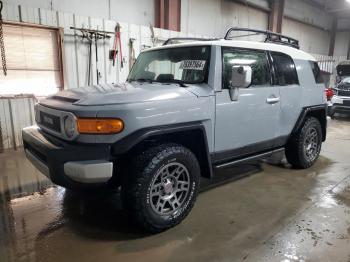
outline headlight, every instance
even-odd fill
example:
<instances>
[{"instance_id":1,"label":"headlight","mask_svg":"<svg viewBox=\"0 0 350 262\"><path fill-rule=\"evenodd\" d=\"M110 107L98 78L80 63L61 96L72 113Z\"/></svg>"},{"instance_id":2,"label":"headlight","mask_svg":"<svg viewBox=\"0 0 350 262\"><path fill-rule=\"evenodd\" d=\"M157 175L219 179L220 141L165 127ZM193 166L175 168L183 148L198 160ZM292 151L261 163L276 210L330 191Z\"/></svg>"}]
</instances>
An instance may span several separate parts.
<instances>
[{"instance_id":1,"label":"headlight","mask_svg":"<svg viewBox=\"0 0 350 262\"><path fill-rule=\"evenodd\" d=\"M68 138L72 138L74 135L76 131L76 120L73 116L69 115L67 115L64 119L64 130L65 134Z\"/></svg>"}]
</instances>

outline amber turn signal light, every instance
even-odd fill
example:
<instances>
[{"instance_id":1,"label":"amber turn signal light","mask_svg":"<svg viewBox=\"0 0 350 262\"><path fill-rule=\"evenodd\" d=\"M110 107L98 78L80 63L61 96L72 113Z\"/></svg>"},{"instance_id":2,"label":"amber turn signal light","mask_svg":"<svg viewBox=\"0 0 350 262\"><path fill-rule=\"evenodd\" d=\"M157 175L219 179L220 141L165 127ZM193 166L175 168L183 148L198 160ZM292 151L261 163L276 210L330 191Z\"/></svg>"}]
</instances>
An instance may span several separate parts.
<instances>
[{"instance_id":1,"label":"amber turn signal light","mask_svg":"<svg viewBox=\"0 0 350 262\"><path fill-rule=\"evenodd\" d=\"M121 119L103 118L79 118L77 121L78 130L80 134L113 134L120 133L124 128L124 124L122 120Z\"/></svg>"}]
</instances>

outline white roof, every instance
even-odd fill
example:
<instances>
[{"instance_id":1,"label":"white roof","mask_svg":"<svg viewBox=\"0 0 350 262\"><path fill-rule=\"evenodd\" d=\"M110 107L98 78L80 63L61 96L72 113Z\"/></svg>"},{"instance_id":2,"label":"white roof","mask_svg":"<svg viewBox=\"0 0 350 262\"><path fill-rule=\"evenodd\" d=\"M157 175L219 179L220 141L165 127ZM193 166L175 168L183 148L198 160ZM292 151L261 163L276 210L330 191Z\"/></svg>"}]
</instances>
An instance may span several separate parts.
<instances>
[{"instance_id":1,"label":"white roof","mask_svg":"<svg viewBox=\"0 0 350 262\"><path fill-rule=\"evenodd\" d=\"M205 41L197 41L184 43L174 44L163 46L151 48L143 51L148 51L162 49L191 46L197 46L212 45L232 47L263 50L274 51L284 53L295 59L314 61L317 61L313 56L301 50L285 45L280 44L270 43L251 41L245 41L229 40L219 39L221 40Z\"/></svg>"}]
</instances>

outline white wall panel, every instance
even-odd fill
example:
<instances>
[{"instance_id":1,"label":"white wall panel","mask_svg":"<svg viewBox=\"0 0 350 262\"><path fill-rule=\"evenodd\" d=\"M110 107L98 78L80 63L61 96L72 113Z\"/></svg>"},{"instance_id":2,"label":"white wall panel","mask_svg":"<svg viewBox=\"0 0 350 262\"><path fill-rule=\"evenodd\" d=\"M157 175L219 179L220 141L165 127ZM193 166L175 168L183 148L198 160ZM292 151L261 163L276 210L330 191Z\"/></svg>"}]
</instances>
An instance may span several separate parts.
<instances>
[{"instance_id":1,"label":"white wall panel","mask_svg":"<svg viewBox=\"0 0 350 262\"><path fill-rule=\"evenodd\" d=\"M0 127L2 142L0 145L0 150L4 149L15 148L22 146L22 129L27 126L34 125L34 112L33 110L36 99L32 97L28 96L23 96L21 97L0 97Z\"/></svg>"},{"instance_id":2,"label":"white wall panel","mask_svg":"<svg viewBox=\"0 0 350 262\"><path fill-rule=\"evenodd\" d=\"M234 1L220 0L182 0L181 11L181 30L190 34L199 34L217 37L223 37L223 36L228 28L234 26L247 27L261 29L267 29L268 23L268 15L266 12L255 9L248 6L236 3Z\"/></svg>"},{"instance_id":3,"label":"white wall panel","mask_svg":"<svg viewBox=\"0 0 350 262\"><path fill-rule=\"evenodd\" d=\"M329 50L330 36L330 32L320 29L289 19L284 19L283 23L282 32L284 34L290 36L299 40L301 49L307 52L312 53L327 55Z\"/></svg>"},{"instance_id":4,"label":"white wall panel","mask_svg":"<svg viewBox=\"0 0 350 262\"><path fill-rule=\"evenodd\" d=\"M121 21L129 23L133 23L147 25L150 23L154 23L155 18L154 15L154 0L127 0L129 1L121 0L70 0L3 0L4 2L15 6L20 4L22 8L30 7L34 7L46 10L56 10L60 12L76 14L83 16L88 16L92 15L97 18L109 19Z\"/></svg>"},{"instance_id":5,"label":"white wall panel","mask_svg":"<svg viewBox=\"0 0 350 262\"><path fill-rule=\"evenodd\" d=\"M285 16L305 22L324 29L330 29L332 24L332 17L328 13L314 5L310 4L305 1L301 0L286 0L285 5L285 10L284 12Z\"/></svg>"},{"instance_id":6,"label":"white wall panel","mask_svg":"<svg viewBox=\"0 0 350 262\"><path fill-rule=\"evenodd\" d=\"M33 23L40 23L39 8L35 8L23 6L20 7L21 11L21 20L22 22Z\"/></svg>"},{"instance_id":7,"label":"white wall panel","mask_svg":"<svg viewBox=\"0 0 350 262\"><path fill-rule=\"evenodd\" d=\"M337 32L336 37L334 53L335 56L342 56L347 54L349 46L350 36L350 32Z\"/></svg>"}]
</instances>

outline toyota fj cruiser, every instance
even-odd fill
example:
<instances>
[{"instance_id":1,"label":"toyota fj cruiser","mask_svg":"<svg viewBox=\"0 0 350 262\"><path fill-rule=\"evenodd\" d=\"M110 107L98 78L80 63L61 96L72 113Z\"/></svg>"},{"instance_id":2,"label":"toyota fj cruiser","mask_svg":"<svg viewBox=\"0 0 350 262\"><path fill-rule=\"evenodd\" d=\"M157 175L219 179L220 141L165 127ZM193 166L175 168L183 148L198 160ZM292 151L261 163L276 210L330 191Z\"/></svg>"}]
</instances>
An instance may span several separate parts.
<instances>
[{"instance_id":1,"label":"toyota fj cruiser","mask_svg":"<svg viewBox=\"0 0 350 262\"><path fill-rule=\"evenodd\" d=\"M198 192L200 177L212 178L214 169L225 168L242 162L266 158L277 152L284 151L288 161L294 168L307 168L314 164L320 153L322 141L326 140L326 102L323 84L319 84L319 67L311 55L299 50L297 40L267 31L230 28L224 39L193 41L189 43L168 44L142 51L124 84L99 85L65 90L40 101L35 108L37 125L23 129L24 146L27 157L38 169L55 183L67 188L89 188L101 185L121 186L122 203L137 223L148 231L159 232L180 223L188 214L193 206ZM264 34L265 42L238 41L230 39L231 32L243 30Z\"/></svg>"}]
</instances>

